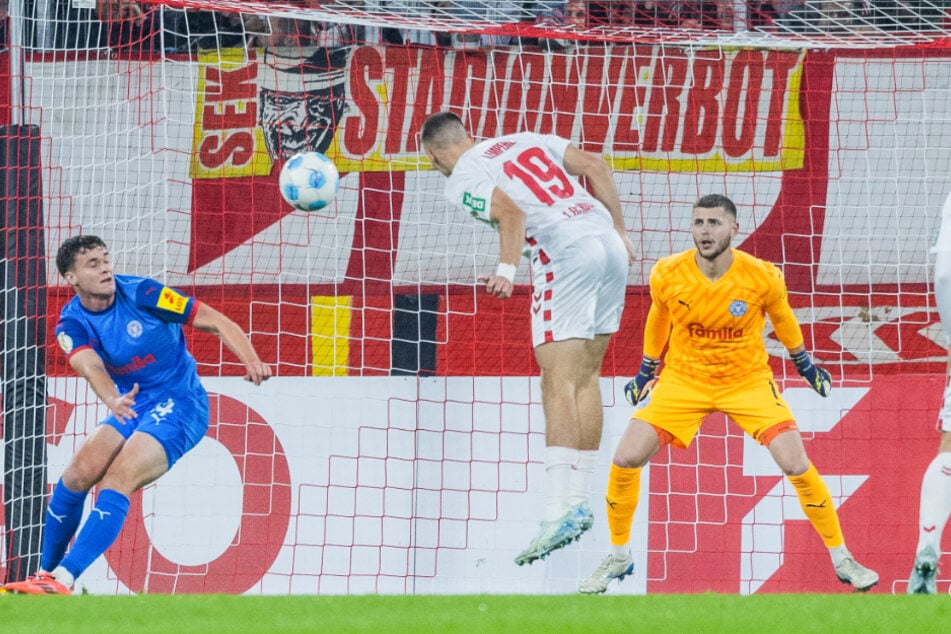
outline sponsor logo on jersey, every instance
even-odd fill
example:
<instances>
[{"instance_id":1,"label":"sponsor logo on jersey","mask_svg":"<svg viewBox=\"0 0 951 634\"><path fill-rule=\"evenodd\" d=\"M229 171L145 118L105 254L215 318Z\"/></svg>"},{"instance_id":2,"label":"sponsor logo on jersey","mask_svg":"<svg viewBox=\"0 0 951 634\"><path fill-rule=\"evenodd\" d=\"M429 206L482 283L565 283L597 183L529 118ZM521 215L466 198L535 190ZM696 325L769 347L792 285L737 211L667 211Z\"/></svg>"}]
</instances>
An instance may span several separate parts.
<instances>
[{"instance_id":1,"label":"sponsor logo on jersey","mask_svg":"<svg viewBox=\"0 0 951 634\"><path fill-rule=\"evenodd\" d=\"M107 365L106 369L111 376L125 376L142 369L157 361L153 354L148 354L144 357L136 355L128 363L122 366L117 366Z\"/></svg>"},{"instance_id":2,"label":"sponsor logo on jersey","mask_svg":"<svg viewBox=\"0 0 951 634\"><path fill-rule=\"evenodd\" d=\"M180 314L184 314L187 303L187 298L168 287L164 287L157 302L157 307L163 309Z\"/></svg>"},{"instance_id":3,"label":"sponsor logo on jersey","mask_svg":"<svg viewBox=\"0 0 951 634\"><path fill-rule=\"evenodd\" d=\"M143 332L143 327L141 323L137 320L132 320L127 323L126 330L128 335L133 338L137 338L141 336Z\"/></svg>"},{"instance_id":4,"label":"sponsor logo on jersey","mask_svg":"<svg viewBox=\"0 0 951 634\"><path fill-rule=\"evenodd\" d=\"M734 300L729 307L729 313L735 317L740 317L746 314L748 308L746 302L742 300Z\"/></svg>"},{"instance_id":5,"label":"sponsor logo on jersey","mask_svg":"<svg viewBox=\"0 0 951 634\"><path fill-rule=\"evenodd\" d=\"M61 348L67 355L70 354L74 347L74 343L71 337L64 332L60 332L57 337L57 340Z\"/></svg>"},{"instance_id":6,"label":"sponsor logo on jersey","mask_svg":"<svg viewBox=\"0 0 951 634\"><path fill-rule=\"evenodd\" d=\"M687 330L691 337L695 337L716 340L731 340L743 337L743 329L735 329L731 327L712 328L708 328L696 322L693 322L687 325Z\"/></svg>"},{"instance_id":7,"label":"sponsor logo on jersey","mask_svg":"<svg viewBox=\"0 0 951 634\"><path fill-rule=\"evenodd\" d=\"M475 214L484 212L486 208L486 203L485 199L474 196L468 192L465 192L463 196L463 206L464 206L471 210L471 213Z\"/></svg>"}]
</instances>

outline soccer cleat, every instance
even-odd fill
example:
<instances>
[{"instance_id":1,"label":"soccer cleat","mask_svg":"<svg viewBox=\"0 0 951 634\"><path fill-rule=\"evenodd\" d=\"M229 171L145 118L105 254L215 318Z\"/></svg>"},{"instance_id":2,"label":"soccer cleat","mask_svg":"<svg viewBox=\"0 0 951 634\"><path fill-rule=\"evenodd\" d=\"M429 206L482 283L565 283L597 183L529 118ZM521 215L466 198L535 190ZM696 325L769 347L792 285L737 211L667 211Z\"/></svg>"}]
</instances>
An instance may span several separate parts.
<instances>
[{"instance_id":1,"label":"soccer cleat","mask_svg":"<svg viewBox=\"0 0 951 634\"><path fill-rule=\"evenodd\" d=\"M842 583L850 583L858 592L865 592L879 583L879 577L877 573L859 564L850 555L838 563L835 567L835 571L838 578Z\"/></svg>"},{"instance_id":2,"label":"soccer cleat","mask_svg":"<svg viewBox=\"0 0 951 634\"><path fill-rule=\"evenodd\" d=\"M539 531L530 543L528 547L515 558L515 563L520 566L546 557L552 552L566 546L577 539L593 525L593 516L586 502L582 502L571 509L558 520L541 522Z\"/></svg>"},{"instance_id":3,"label":"soccer cleat","mask_svg":"<svg viewBox=\"0 0 951 634\"><path fill-rule=\"evenodd\" d=\"M938 557L933 547L928 546L917 554L915 560L913 569L911 573L907 590L908 594L937 594L936 578Z\"/></svg>"},{"instance_id":4,"label":"soccer cleat","mask_svg":"<svg viewBox=\"0 0 951 634\"><path fill-rule=\"evenodd\" d=\"M594 520L592 512L587 502L581 502L570 509L571 516L580 528L579 536L591 528Z\"/></svg>"},{"instance_id":5,"label":"soccer cleat","mask_svg":"<svg viewBox=\"0 0 951 634\"><path fill-rule=\"evenodd\" d=\"M57 580L48 573L44 572L40 572L23 581L10 583L3 586L4 592L9 593L21 594L44 595L50 594L55 595L72 595L71 590Z\"/></svg>"},{"instance_id":6,"label":"soccer cleat","mask_svg":"<svg viewBox=\"0 0 951 634\"><path fill-rule=\"evenodd\" d=\"M603 560L592 574L579 583L579 592L586 594L593 594L604 593L613 579L620 581L633 572L634 566L630 551L622 559L610 554Z\"/></svg>"}]
</instances>

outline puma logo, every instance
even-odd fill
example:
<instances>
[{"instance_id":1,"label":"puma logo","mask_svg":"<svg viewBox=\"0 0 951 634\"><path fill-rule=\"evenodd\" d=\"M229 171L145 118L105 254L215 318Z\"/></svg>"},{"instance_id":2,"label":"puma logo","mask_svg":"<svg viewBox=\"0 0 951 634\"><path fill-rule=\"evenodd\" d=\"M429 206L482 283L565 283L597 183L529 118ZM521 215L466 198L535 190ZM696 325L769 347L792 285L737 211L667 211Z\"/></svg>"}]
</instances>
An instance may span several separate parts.
<instances>
[{"instance_id":1,"label":"puma logo","mask_svg":"<svg viewBox=\"0 0 951 634\"><path fill-rule=\"evenodd\" d=\"M104 520L106 516L110 515L112 513L105 511L95 507L91 509L91 512L95 512L99 514L99 518L100 520Z\"/></svg>"},{"instance_id":2,"label":"puma logo","mask_svg":"<svg viewBox=\"0 0 951 634\"><path fill-rule=\"evenodd\" d=\"M806 507L815 508L825 508L827 500L823 500L821 503L817 504L806 503L805 505Z\"/></svg>"}]
</instances>

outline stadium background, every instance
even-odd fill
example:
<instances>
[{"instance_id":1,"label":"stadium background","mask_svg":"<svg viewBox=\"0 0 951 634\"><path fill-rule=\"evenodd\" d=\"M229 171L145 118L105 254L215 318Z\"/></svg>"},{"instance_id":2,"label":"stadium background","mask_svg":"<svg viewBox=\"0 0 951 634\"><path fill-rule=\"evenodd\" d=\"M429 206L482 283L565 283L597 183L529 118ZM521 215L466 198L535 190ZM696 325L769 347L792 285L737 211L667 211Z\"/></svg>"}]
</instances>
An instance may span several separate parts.
<instances>
[{"instance_id":1,"label":"stadium background","mask_svg":"<svg viewBox=\"0 0 951 634\"><path fill-rule=\"evenodd\" d=\"M742 248L783 265L808 344L838 377L832 397L822 401L791 376L783 385L808 439L808 449L838 500L849 547L882 576L881 592L902 592L917 533L917 486L938 441L934 428L945 369L940 330L928 291L928 250L944 195L951 190L948 49L927 45L903 50L774 52L725 49L695 55L654 46L580 51L561 67L550 53L515 51L480 61L480 53L409 47L356 47L299 88L342 86L347 104L327 151L346 172L334 214L303 216L279 201L263 128L246 114L280 75L264 50L207 53L195 59L102 61L27 59L28 99L40 125L48 253L76 230L100 233L113 247L119 272L154 276L214 304L248 328L279 376L255 391L233 376L241 370L214 341L195 334L191 340L215 406L208 440L136 500L118 544L82 578L92 593L166 592L305 593L568 593L608 548L602 511L596 503L596 529L581 542L526 570L510 563L541 513L543 422L528 337L529 289L505 303L479 296L470 282L494 261L493 232L441 207L441 181L420 160L414 136L427 112L455 104L457 79L477 67L495 100L469 106L485 132L547 127L609 157L617 170L629 228L645 261L632 269L624 325L604 364L605 435L596 483L605 483L607 463L630 410L617 395L638 361L650 262L690 244L683 220L697 195L723 190L741 205ZM638 576L617 592L821 592L839 589L820 544L774 466L723 417L713 417L691 451L661 455L643 484L647 501L635 525ZM52 347L48 349L47 479L54 480L102 410ZM640 91L641 118L631 115L628 130L656 128L654 137L622 139L619 119L601 105L620 103ZM523 104L539 97L520 87L548 82L555 116L525 117ZM50 266L47 310L49 331L67 294ZM692 97L667 75L706 78ZM720 130L743 132L705 147L705 124ZM789 377L781 348L769 340L777 373ZM431 68L447 69L445 81L421 81ZM629 84L594 81L603 73L631 78ZM748 129L734 115L739 103L750 116ZM65 107L58 101L73 88L77 99ZM221 152L201 152L209 137Z\"/></svg>"}]
</instances>

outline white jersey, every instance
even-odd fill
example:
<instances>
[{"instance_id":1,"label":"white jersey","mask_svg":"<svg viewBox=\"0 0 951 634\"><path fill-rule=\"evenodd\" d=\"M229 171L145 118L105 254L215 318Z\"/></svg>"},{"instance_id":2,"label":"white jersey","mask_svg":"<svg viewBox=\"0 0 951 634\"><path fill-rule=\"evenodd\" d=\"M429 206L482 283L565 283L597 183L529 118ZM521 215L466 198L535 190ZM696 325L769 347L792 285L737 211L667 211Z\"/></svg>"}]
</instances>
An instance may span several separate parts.
<instances>
[{"instance_id":1,"label":"white jersey","mask_svg":"<svg viewBox=\"0 0 951 634\"><path fill-rule=\"evenodd\" d=\"M465 152L456 163L446 185L446 195L451 203L459 206L480 220L491 222L491 197L496 186L510 198L526 216L526 238L535 256L540 248L550 257L556 257L575 241L586 235L597 235L613 230L613 220L608 210L581 185L579 181L565 170L563 160L570 141L556 136L527 133L518 133L480 142Z\"/></svg>"}]
</instances>

